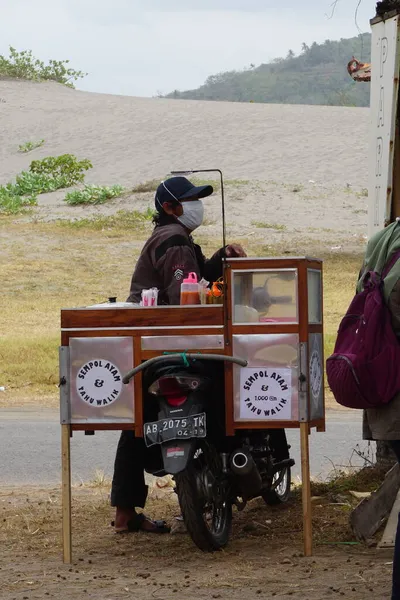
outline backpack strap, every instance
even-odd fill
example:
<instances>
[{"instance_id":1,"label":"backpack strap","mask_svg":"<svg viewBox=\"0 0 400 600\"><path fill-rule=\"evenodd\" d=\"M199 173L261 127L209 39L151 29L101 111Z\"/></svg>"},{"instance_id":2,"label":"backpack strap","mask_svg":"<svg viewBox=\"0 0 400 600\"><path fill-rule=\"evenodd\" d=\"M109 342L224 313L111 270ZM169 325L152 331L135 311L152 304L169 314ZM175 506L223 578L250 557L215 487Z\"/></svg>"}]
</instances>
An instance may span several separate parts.
<instances>
[{"instance_id":1,"label":"backpack strap","mask_svg":"<svg viewBox=\"0 0 400 600\"><path fill-rule=\"evenodd\" d=\"M395 252L387 263L382 271L381 277L382 281L389 273L400 257L400 249Z\"/></svg>"}]
</instances>

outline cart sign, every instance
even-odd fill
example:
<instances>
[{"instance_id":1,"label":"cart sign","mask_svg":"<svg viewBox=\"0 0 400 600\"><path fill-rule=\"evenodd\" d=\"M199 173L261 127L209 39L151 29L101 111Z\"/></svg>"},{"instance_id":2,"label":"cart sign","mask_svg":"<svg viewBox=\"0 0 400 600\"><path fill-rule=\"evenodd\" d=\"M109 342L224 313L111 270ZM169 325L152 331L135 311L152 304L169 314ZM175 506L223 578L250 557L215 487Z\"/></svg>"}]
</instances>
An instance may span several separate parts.
<instances>
[{"instance_id":1,"label":"cart sign","mask_svg":"<svg viewBox=\"0 0 400 600\"><path fill-rule=\"evenodd\" d=\"M292 375L291 369L285 368L256 367L252 368L241 368L240 373L240 419L281 420L291 420L292 406L292 387L291 383Z\"/></svg>"},{"instance_id":2,"label":"cart sign","mask_svg":"<svg viewBox=\"0 0 400 600\"><path fill-rule=\"evenodd\" d=\"M369 163L369 235L383 228L390 219L391 215L395 122L396 124L399 68L399 39L398 22L399 16L372 24L371 108L370 112L371 130Z\"/></svg>"},{"instance_id":3,"label":"cart sign","mask_svg":"<svg viewBox=\"0 0 400 600\"><path fill-rule=\"evenodd\" d=\"M311 420L322 418L324 413L324 392L323 388L324 384L323 355L323 341L321 333L309 334L309 377L310 399L310 413Z\"/></svg>"},{"instance_id":4,"label":"cart sign","mask_svg":"<svg viewBox=\"0 0 400 600\"><path fill-rule=\"evenodd\" d=\"M77 375L76 380L76 386L79 397L87 404L93 407L110 405L117 400L120 395L122 388L122 376L119 370L114 364L109 361L101 359L96 359L87 362L82 366Z\"/></svg>"},{"instance_id":5,"label":"cart sign","mask_svg":"<svg viewBox=\"0 0 400 600\"><path fill-rule=\"evenodd\" d=\"M127 336L108 337L86 337L69 339L69 366L61 373L68 383L67 409L62 413L62 422L75 424L104 424L135 423L134 385L132 381L126 386L122 381L123 375L132 369L134 363L133 344L132 338Z\"/></svg>"}]
</instances>

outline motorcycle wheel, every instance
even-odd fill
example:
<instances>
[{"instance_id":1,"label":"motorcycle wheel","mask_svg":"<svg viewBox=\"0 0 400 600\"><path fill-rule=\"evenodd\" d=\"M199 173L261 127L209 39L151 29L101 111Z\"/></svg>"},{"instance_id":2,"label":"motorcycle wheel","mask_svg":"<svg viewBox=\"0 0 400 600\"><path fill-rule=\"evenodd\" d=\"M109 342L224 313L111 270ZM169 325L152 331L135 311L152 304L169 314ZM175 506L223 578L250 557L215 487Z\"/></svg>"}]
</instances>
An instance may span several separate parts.
<instances>
[{"instance_id":1,"label":"motorcycle wheel","mask_svg":"<svg viewBox=\"0 0 400 600\"><path fill-rule=\"evenodd\" d=\"M201 452L197 451L196 456L190 463L185 471L175 475L176 489L184 521L192 539L199 549L205 552L211 552L221 549L228 543L230 535L232 522L232 504L229 494L229 487L223 474L221 460L219 455L213 446L204 444L200 448Z\"/></svg>"},{"instance_id":2,"label":"motorcycle wheel","mask_svg":"<svg viewBox=\"0 0 400 600\"><path fill-rule=\"evenodd\" d=\"M282 477L282 479L275 488L263 494L263 498L265 502L269 505L277 505L288 502L291 494L291 467L287 467L275 475L273 480L273 484L280 478Z\"/></svg>"}]
</instances>

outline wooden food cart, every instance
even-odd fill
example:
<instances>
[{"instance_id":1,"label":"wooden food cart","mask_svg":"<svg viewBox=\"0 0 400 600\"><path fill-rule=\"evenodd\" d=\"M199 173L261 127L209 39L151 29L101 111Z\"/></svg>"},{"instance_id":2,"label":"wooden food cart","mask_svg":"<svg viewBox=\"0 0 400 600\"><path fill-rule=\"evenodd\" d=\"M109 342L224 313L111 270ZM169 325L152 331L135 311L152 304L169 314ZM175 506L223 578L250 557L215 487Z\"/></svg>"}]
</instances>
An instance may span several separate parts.
<instances>
[{"instance_id":1,"label":"wooden food cart","mask_svg":"<svg viewBox=\"0 0 400 600\"><path fill-rule=\"evenodd\" d=\"M214 305L141 307L132 304L111 302L84 308L66 309L61 311L60 396L62 435L62 504L64 562L72 561L70 439L74 431L120 430L133 429L137 436L143 437L142 378L140 372L127 386L122 383L123 375L149 358L172 352L190 352L236 356L246 360L247 368L225 362L226 435L234 435L240 429L300 428L304 541L305 556L312 554L312 540L309 447L310 428L325 431L322 281L322 261L309 258L239 258L226 260L224 272L225 289L224 304ZM270 395L263 394L263 377L269 377Z\"/></svg>"}]
</instances>

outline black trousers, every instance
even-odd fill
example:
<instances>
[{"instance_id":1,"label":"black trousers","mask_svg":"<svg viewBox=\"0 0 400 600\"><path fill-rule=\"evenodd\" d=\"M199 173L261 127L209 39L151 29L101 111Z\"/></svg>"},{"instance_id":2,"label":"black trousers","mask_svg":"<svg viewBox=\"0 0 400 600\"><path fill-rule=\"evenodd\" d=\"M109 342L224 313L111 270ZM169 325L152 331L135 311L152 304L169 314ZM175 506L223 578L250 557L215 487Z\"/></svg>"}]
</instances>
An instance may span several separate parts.
<instances>
[{"instance_id":1,"label":"black trousers","mask_svg":"<svg viewBox=\"0 0 400 600\"><path fill-rule=\"evenodd\" d=\"M145 446L143 439L135 437L134 431L122 431L117 450L114 467L114 473L111 492L111 506L127 509L132 509L137 507L144 508L148 493L148 487L145 483L144 468Z\"/></svg>"}]
</instances>

